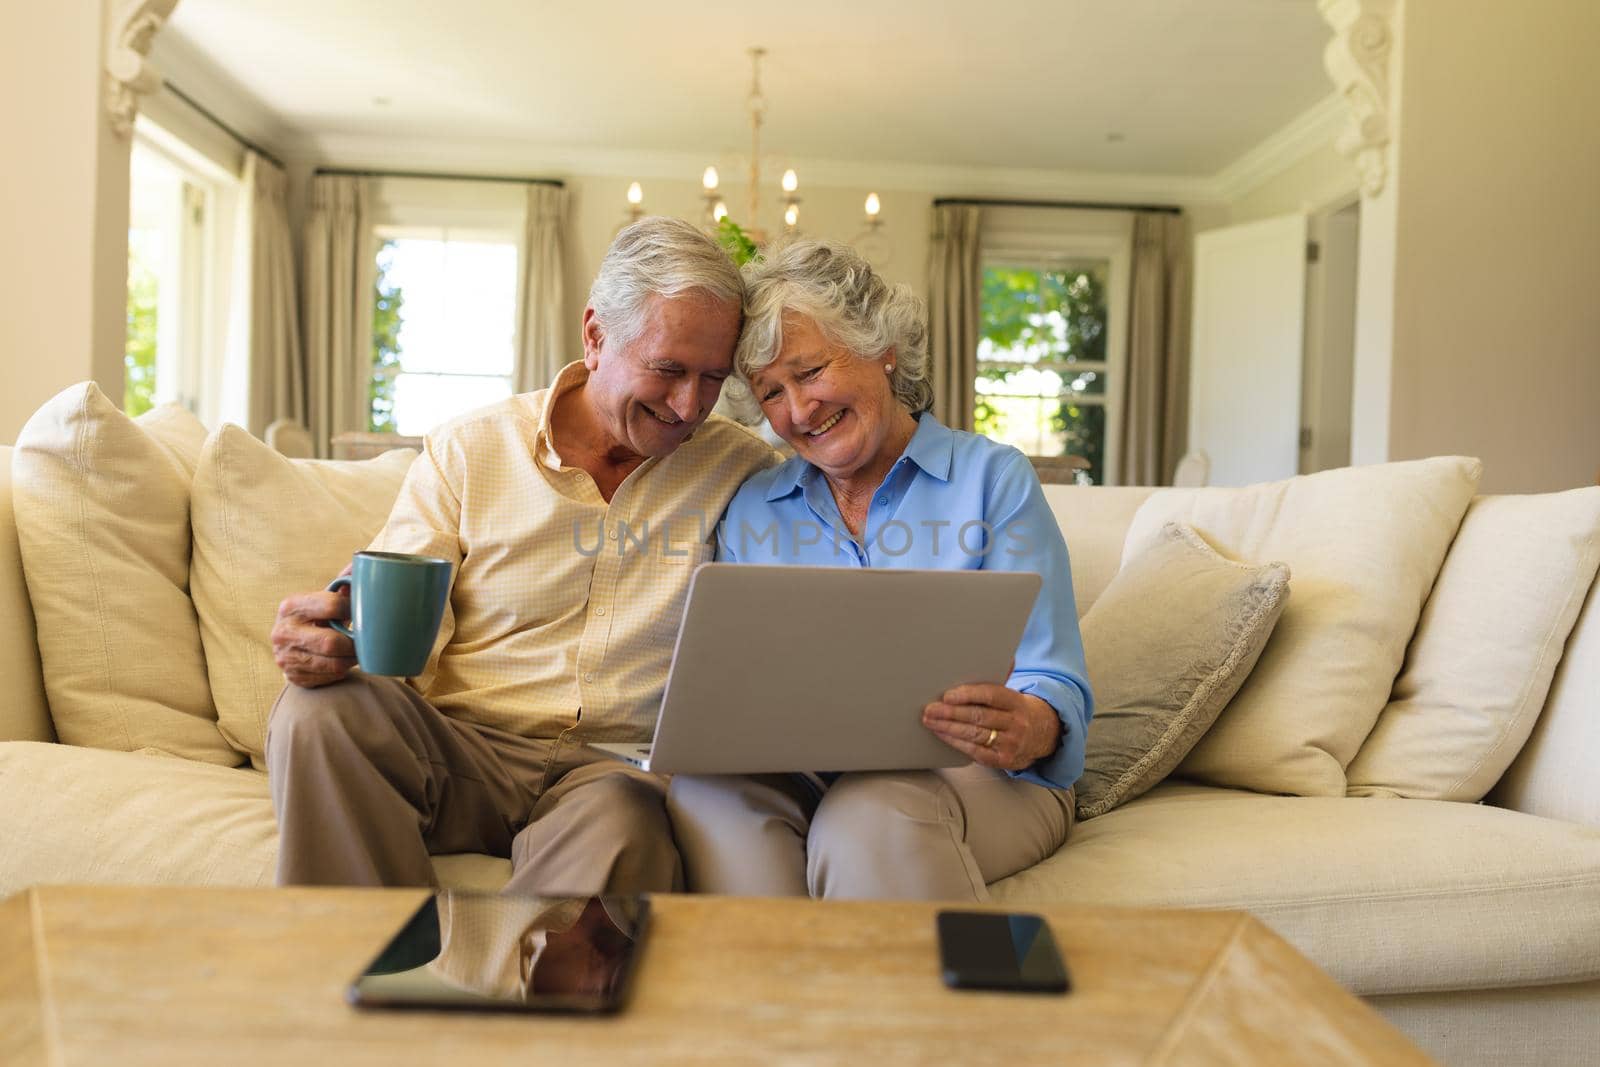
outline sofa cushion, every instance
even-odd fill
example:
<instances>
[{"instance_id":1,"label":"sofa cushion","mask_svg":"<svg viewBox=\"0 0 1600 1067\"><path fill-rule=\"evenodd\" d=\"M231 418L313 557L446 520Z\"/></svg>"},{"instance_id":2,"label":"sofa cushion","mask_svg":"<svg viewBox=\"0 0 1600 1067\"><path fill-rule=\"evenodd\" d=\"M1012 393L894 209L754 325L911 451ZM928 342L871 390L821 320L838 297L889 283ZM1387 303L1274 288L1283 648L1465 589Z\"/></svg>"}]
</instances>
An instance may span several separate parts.
<instances>
[{"instance_id":1,"label":"sofa cushion","mask_svg":"<svg viewBox=\"0 0 1600 1067\"><path fill-rule=\"evenodd\" d=\"M1129 805L1076 827L1070 842L1051 858L992 887L997 900L1009 906L1067 903L1160 907L1238 908L1253 912L1359 996L1585 981L1600 978L1600 830L1478 805L1425 800L1275 797L1168 781Z\"/></svg>"},{"instance_id":2,"label":"sofa cushion","mask_svg":"<svg viewBox=\"0 0 1600 1067\"><path fill-rule=\"evenodd\" d=\"M383 527L415 450L396 450L363 462L288 459L236 426L224 426L207 440L194 481L192 511L194 543L192 592L220 726L228 741L262 768L268 712L285 682L272 654L270 635L279 604L286 595L324 587Z\"/></svg>"},{"instance_id":3,"label":"sofa cushion","mask_svg":"<svg viewBox=\"0 0 1600 1067\"><path fill-rule=\"evenodd\" d=\"M177 405L162 406L132 421L91 382L69 387L42 406L23 427L12 457L14 506L24 571L36 624L45 684L56 732L65 743L109 749L156 752L230 766L241 761L219 732L210 695L198 625L188 593L190 550L189 509L190 483L206 432L199 422Z\"/></svg>"},{"instance_id":4,"label":"sofa cushion","mask_svg":"<svg viewBox=\"0 0 1600 1067\"><path fill-rule=\"evenodd\" d=\"M1542 708L1569 635L1600 564L1600 486L1542 495L1479 497L1468 510L1426 605L1389 703L1346 773L1350 794L1479 801L1506 771L1527 739Z\"/></svg>"},{"instance_id":5,"label":"sofa cushion","mask_svg":"<svg viewBox=\"0 0 1600 1067\"><path fill-rule=\"evenodd\" d=\"M256 886L273 884L277 854L277 834L266 774L246 767L226 768L192 761L35 742L3 742L0 746L0 898L42 883ZM510 878L510 860L475 854L434 856L435 875L443 886L500 890Z\"/></svg>"},{"instance_id":6,"label":"sofa cushion","mask_svg":"<svg viewBox=\"0 0 1600 1067\"><path fill-rule=\"evenodd\" d=\"M1156 491L1154 487L1085 487L1062 484L1048 484L1041 486L1047 502L1062 531L1068 546L1075 602L1080 618L1086 613L1120 568L1125 535L1134 515L1149 496Z\"/></svg>"},{"instance_id":7,"label":"sofa cushion","mask_svg":"<svg viewBox=\"0 0 1600 1067\"><path fill-rule=\"evenodd\" d=\"M138 753L113 752L58 744L0 742L0 861L0 896L40 883L229 885L271 885L276 863L277 833L265 774L250 770Z\"/></svg>"},{"instance_id":8,"label":"sofa cushion","mask_svg":"<svg viewBox=\"0 0 1600 1067\"><path fill-rule=\"evenodd\" d=\"M1445 458L1341 469L1240 489L1163 490L1150 497L1135 516L1124 547L1124 560L1143 549L1169 520L1188 523L1229 558L1251 561L1282 560L1293 570L1295 590L1265 651L1230 706L1175 772L1214 785L1311 796L1344 796L1345 770L1386 704L1419 613L1472 495L1482 466L1475 459Z\"/></svg>"},{"instance_id":9,"label":"sofa cushion","mask_svg":"<svg viewBox=\"0 0 1600 1067\"><path fill-rule=\"evenodd\" d=\"M1248 676L1270 636L1288 595L1289 571L1281 562L1252 567L1225 559L1189 528L1173 522L1164 527L1160 539L1121 569L1081 622L1082 639L1096 706L1086 738L1085 770L1075 787L1078 818L1092 819L1142 794L1164 779L1196 744Z\"/></svg>"}]
</instances>

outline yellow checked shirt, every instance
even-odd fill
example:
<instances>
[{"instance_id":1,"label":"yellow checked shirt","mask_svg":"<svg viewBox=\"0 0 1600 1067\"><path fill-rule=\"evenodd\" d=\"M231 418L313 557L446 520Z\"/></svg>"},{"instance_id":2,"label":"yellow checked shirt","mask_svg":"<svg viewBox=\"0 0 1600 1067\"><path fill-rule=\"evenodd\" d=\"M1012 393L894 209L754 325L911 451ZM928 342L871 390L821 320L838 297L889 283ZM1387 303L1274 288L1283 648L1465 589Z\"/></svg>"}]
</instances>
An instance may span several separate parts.
<instances>
[{"instance_id":1,"label":"yellow checked shirt","mask_svg":"<svg viewBox=\"0 0 1600 1067\"><path fill-rule=\"evenodd\" d=\"M447 423L433 433L410 469L387 522L370 547L377 550L427 554L450 560L456 569L451 596L430 664L414 684L437 709L454 718L528 737L553 738L572 728L583 741L646 741L653 731L693 567L713 556L715 526L732 494L749 475L776 462L776 454L756 433L716 414L668 457L648 459L623 482L608 505L587 471L563 465L552 443L549 413L553 399L584 383L588 370L577 361L563 369L550 389L521 395Z\"/></svg>"}]
</instances>

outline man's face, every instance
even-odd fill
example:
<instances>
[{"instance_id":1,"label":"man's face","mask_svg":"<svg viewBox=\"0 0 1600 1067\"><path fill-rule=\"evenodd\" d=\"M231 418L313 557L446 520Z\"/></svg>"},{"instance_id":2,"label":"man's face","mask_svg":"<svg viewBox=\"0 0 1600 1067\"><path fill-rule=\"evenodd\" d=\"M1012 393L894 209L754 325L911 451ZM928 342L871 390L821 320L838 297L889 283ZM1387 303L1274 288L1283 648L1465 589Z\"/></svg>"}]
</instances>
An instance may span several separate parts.
<instances>
[{"instance_id":1,"label":"man's face","mask_svg":"<svg viewBox=\"0 0 1600 1067\"><path fill-rule=\"evenodd\" d=\"M621 344L596 319L592 308L584 310L584 361L591 373L584 394L612 442L612 446L645 457L665 457L691 436L709 414L731 369L740 326L740 309L736 301L720 302L697 293L671 298L648 296L641 329L633 339Z\"/></svg>"}]
</instances>

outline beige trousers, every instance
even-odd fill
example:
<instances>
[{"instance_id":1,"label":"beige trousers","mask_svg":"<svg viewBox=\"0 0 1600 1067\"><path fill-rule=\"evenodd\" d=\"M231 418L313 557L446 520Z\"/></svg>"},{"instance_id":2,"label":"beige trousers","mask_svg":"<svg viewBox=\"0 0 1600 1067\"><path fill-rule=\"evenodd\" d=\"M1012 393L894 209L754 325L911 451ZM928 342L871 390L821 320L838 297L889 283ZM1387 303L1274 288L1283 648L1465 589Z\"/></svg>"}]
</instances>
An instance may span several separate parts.
<instances>
[{"instance_id":1,"label":"beige trousers","mask_svg":"<svg viewBox=\"0 0 1600 1067\"><path fill-rule=\"evenodd\" d=\"M668 806L690 890L735 895L988 901L987 885L1047 858L1067 841L1074 819L1073 792L1045 788L975 764L946 771L844 773L830 787L809 775L675 776L669 791Z\"/></svg>"},{"instance_id":2,"label":"beige trousers","mask_svg":"<svg viewBox=\"0 0 1600 1067\"><path fill-rule=\"evenodd\" d=\"M270 788L281 834L277 878L279 884L434 886L430 854L480 852L512 859L514 873L507 890L549 894L631 893L682 889L682 869L665 810L666 779L599 755L566 733L552 740L529 739L447 718L400 680L355 674L340 683L314 689L287 686L271 712L266 748Z\"/></svg>"}]
</instances>

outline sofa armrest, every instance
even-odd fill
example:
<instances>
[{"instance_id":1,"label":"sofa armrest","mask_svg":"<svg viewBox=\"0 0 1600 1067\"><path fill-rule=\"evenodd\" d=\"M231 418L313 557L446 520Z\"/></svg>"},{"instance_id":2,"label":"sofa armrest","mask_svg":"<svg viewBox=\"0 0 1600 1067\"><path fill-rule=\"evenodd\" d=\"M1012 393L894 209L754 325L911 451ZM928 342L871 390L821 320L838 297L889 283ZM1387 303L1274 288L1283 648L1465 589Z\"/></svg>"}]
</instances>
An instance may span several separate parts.
<instances>
[{"instance_id":1,"label":"sofa armrest","mask_svg":"<svg viewBox=\"0 0 1600 1067\"><path fill-rule=\"evenodd\" d=\"M1600 826L1600 727L1600 580L1592 587L1567 644L1544 707L1530 737L1514 763L1487 798L1491 804L1531 814Z\"/></svg>"},{"instance_id":2,"label":"sofa armrest","mask_svg":"<svg viewBox=\"0 0 1600 1067\"><path fill-rule=\"evenodd\" d=\"M34 620L23 574L11 492L11 447L0 445L0 740L55 741L43 684Z\"/></svg>"}]
</instances>

